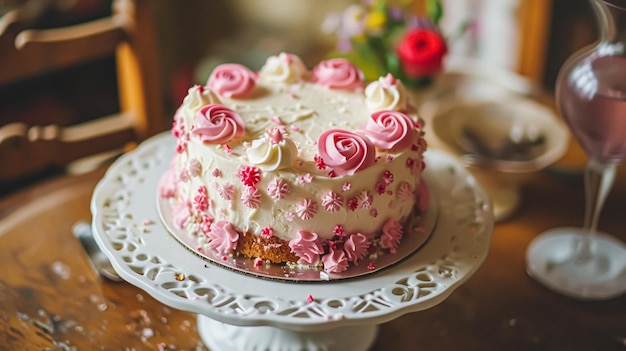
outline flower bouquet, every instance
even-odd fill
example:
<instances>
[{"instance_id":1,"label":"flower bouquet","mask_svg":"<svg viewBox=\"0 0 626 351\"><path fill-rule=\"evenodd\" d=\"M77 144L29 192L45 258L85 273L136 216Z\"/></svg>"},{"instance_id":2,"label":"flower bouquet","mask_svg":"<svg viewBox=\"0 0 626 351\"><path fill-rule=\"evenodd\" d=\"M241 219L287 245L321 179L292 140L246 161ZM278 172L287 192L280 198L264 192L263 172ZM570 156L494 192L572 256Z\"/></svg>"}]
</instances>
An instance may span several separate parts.
<instances>
[{"instance_id":1,"label":"flower bouquet","mask_svg":"<svg viewBox=\"0 0 626 351\"><path fill-rule=\"evenodd\" d=\"M441 0L364 0L361 4L350 5L341 13L334 13L327 16L323 25L324 31L337 34L337 49L328 56L347 58L360 68L368 80L373 80L388 73L399 79L408 87L420 87L428 85L434 76L441 70L443 58L447 52L447 45L438 28L438 24L443 14Z\"/></svg>"}]
</instances>

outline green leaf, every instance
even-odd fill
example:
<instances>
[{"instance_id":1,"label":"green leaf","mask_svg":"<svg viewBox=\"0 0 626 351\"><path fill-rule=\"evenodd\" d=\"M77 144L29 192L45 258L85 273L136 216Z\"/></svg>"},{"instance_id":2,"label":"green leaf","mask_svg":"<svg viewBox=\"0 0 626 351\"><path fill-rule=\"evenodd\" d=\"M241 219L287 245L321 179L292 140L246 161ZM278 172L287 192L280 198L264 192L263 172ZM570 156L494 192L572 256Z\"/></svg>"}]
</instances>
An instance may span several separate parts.
<instances>
[{"instance_id":1,"label":"green leaf","mask_svg":"<svg viewBox=\"0 0 626 351\"><path fill-rule=\"evenodd\" d=\"M432 21L434 24L438 26L440 21L443 16L443 11L444 13L443 6L440 0L427 0L426 5L426 11L428 16Z\"/></svg>"}]
</instances>

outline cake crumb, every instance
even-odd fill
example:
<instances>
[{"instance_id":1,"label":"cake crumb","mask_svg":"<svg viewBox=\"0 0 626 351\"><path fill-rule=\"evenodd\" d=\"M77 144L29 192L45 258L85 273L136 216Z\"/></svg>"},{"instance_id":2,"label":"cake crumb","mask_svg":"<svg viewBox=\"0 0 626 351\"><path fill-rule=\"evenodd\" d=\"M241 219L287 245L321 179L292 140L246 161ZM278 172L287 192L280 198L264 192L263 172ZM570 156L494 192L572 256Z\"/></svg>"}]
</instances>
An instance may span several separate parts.
<instances>
[{"instance_id":1,"label":"cake crumb","mask_svg":"<svg viewBox=\"0 0 626 351\"><path fill-rule=\"evenodd\" d=\"M185 280L186 277L184 273L175 273L175 278L177 281L181 281Z\"/></svg>"}]
</instances>

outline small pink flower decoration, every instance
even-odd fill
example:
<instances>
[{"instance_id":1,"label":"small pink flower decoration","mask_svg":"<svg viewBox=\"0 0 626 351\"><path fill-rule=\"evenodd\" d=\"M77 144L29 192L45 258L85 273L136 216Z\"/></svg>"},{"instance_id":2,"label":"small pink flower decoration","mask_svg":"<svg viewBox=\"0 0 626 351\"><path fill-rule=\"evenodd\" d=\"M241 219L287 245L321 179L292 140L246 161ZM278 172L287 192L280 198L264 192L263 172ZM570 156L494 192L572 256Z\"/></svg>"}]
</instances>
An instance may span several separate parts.
<instances>
[{"instance_id":1,"label":"small pink flower decoration","mask_svg":"<svg viewBox=\"0 0 626 351\"><path fill-rule=\"evenodd\" d=\"M329 251L327 255L322 256L322 261L324 265L324 270L329 273L338 273L347 270L349 264L348 259L344 251L339 249L334 249L331 247L329 247Z\"/></svg>"},{"instance_id":2,"label":"small pink flower decoration","mask_svg":"<svg viewBox=\"0 0 626 351\"><path fill-rule=\"evenodd\" d=\"M202 173L202 166L200 162L196 158L192 158L189 162L189 167L188 165L189 170L189 174L193 177L197 177L201 175Z\"/></svg>"},{"instance_id":3,"label":"small pink flower decoration","mask_svg":"<svg viewBox=\"0 0 626 351\"><path fill-rule=\"evenodd\" d=\"M208 199L208 194L207 190L205 186L200 186L197 190L193 200L193 207L196 211L203 212L207 210L209 206Z\"/></svg>"},{"instance_id":4,"label":"small pink flower decoration","mask_svg":"<svg viewBox=\"0 0 626 351\"><path fill-rule=\"evenodd\" d=\"M216 182L214 185L215 189L217 190L219 195L225 200L230 201L234 195L235 191L235 187L231 184L227 183L223 184L220 184Z\"/></svg>"},{"instance_id":5,"label":"small pink flower decoration","mask_svg":"<svg viewBox=\"0 0 626 351\"><path fill-rule=\"evenodd\" d=\"M317 234L306 231L298 231L296 237L289 242L289 246L292 252L296 254L300 258L299 263L302 263L310 265L316 265L319 261L319 255L323 254L323 249L321 245Z\"/></svg>"},{"instance_id":6,"label":"small pink flower decoration","mask_svg":"<svg viewBox=\"0 0 626 351\"><path fill-rule=\"evenodd\" d=\"M358 202L358 208L364 209L368 209L371 205L373 201L373 197L369 191L363 191L357 195L356 198Z\"/></svg>"},{"instance_id":7,"label":"small pink flower decoration","mask_svg":"<svg viewBox=\"0 0 626 351\"><path fill-rule=\"evenodd\" d=\"M218 221L212 225L208 235L211 240L208 245L211 248L215 250L221 254L229 254L236 248L239 237L238 233L232 226L229 222L225 221Z\"/></svg>"},{"instance_id":8,"label":"small pink flower decoration","mask_svg":"<svg viewBox=\"0 0 626 351\"><path fill-rule=\"evenodd\" d=\"M370 166L375 162L375 147L368 137L353 133L348 131L337 129L331 129L324 132L319 136L318 143L318 154L323 158L324 162L327 166L332 167L336 175L352 175L357 172Z\"/></svg>"},{"instance_id":9,"label":"small pink flower decoration","mask_svg":"<svg viewBox=\"0 0 626 351\"><path fill-rule=\"evenodd\" d=\"M372 114L366 123L361 129L378 149L384 150L388 150L392 152L397 152L409 148L412 144L417 134L414 121L404 113L390 110L381 110Z\"/></svg>"},{"instance_id":10,"label":"small pink flower decoration","mask_svg":"<svg viewBox=\"0 0 626 351\"><path fill-rule=\"evenodd\" d=\"M243 137L245 133L244 124L243 120L238 113L222 105L216 104L210 104L202 107L197 114L197 126L191 133L199 136L203 142L214 144L221 144Z\"/></svg>"},{"instance_id":11,"label":"small pink flower decoration","mask_svg":"<svg viewBox=\"0 0 626 351\"><path fill-rule=\"evenodd\" d=\"M380 238L380 244L382 248L387 249L393 254L395 253L398 246L403 235L403 228L401 224L397 221L392 218L390 218L383 226L382 230L383 232Z\"/></svg>"},{"instance_id":12,"label":"small pink flower decoration","mask_svg":"<svg viewBox=\"0 0 626 351\"><path fill-rule=\"evenodd\" d=\"M289 189L287 184L281 177L276 177L269 183L266 190L267 190L269 196L276 200L279 200L285 197L289 193Z\"/></svg>"},{"instance_id":13,"label":"small pink flower decoration","mask_svg":"<svg viewBox=\"0 0 626 351\"><path fill-rule=\"evenodd\" d=\"M363 86L364 76L362 72L352 63L349 60L341 58L337 58L320 62L313 70L313 77L316 83L332 89L339 89L352 91Z\"/></svg>"},{"instance_id":14,"label":"small pink flower decoration","mask_svg":"<svg viewBox=\"0 0 626 351\"><path fill-rule=\"evenodd\" d=\"M209 77L207 84L210 89L217 94L229 98L241 98L249 96L254 91L256 84L254 72L241 64L223 64L218 66L214 69Z\"/></svg>"},{"instance_id":15,"label":"small pink flower decoration","mask_svg":"<svg viewBox=\"0 0 626 351\"><path fill-rule=\"evenodd\" d=\"M333 213L341 209L343 205L344 200L343 196L340 195L332 191L330 191L321 196L322 202L322 207L327 211Z\"/></svg>"},{"instance_id":16,"label":"small pink flower decoration","mask_svg":"<svg viewBox=\"0 0 626 351\"><path fill-rule=\"evenodd\" d=\"M248 186L247 185L242 192L241 197L242 203L247 207L254 209L258 208L261 202L261 195L258 189Z\"/></svg>"},{"instance_id":17,"label":"small pink flower decoration","mask_svg":"<svg viewBox=\"0 0 626 351\"><path fill-rule=\"evenodd\" d=\"M317 203L314 201L310 199L305 199L303 200L297 204L296 208L296 212L297 216L303 220L307 220L313 218L317 212Z\"/></svg>"},{"instance_id":18,"label":"small pink flower decoration","mask_svg":"<svg viewBox=\"0 0 626 351\"><path fill-rule=\"evenodd\" d=\"M256 185L261 179L261 173L260 169L254 166L245 166L239 170L239 176L243 184L249 187L256 187Z\"/></svg>"},{"instance_id":19,"label":"small pink flower decoration","mask_svg":"<svg viewBox=\"0 0 626 351\"><path fill-rule=\"evenodd\" d=\"M397 193L397 199L400 201L405 201L409 200L414 196L413 192L413 188L412 185L407 182L401 182L398 187Z\"/></svg>"},{"instance_id":20,"label":"small pink flower decoration","mask_svg":"<svg viewBox=\"0 0 626 351\"><path fill-rule=\"evenodd\" d=\"M199 228L203 234L207 235L210 231L211 226L214 220L214 218L206 214L202 214L201 219L199 224Z\"/></svg>"}]
</instances>

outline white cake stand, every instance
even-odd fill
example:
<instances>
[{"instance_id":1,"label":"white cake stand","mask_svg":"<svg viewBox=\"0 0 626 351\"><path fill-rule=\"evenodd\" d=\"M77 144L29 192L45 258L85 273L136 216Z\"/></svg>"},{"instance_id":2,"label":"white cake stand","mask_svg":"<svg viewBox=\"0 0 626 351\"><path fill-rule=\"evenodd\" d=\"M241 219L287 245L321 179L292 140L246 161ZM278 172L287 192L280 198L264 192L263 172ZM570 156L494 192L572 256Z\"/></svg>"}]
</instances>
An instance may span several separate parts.
<instances>
[{"instance_id":1,"label":"white cake stand","mask_svg":"<svg viewBox=\"0 0 626 351\"><path fill-rule=\"evenodd\" d=\"M415 253L395 265L375 273L356 278L329 282L299 283L262 279L219 267L193 254L170 235L159 220L155 198L158 179L168 166L174 149L174 139L165 133L142 143L139 148L121 157L109 170L95 189L91 204L95 239L121 277L142 289L166 305L198 314L198 329L203 340L211 350L367 350L376 338L378 325L408 313L427 309L441 302L477 270L487 255L493 227L491 204L485 193L457 161L449 155L433 151L428 151L426 176L432 195L437 197L438 217L434 231L428 242Z\"/></svg>"}]
</instances>

